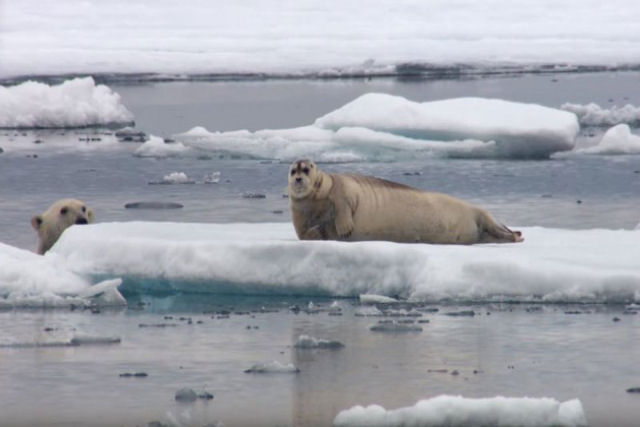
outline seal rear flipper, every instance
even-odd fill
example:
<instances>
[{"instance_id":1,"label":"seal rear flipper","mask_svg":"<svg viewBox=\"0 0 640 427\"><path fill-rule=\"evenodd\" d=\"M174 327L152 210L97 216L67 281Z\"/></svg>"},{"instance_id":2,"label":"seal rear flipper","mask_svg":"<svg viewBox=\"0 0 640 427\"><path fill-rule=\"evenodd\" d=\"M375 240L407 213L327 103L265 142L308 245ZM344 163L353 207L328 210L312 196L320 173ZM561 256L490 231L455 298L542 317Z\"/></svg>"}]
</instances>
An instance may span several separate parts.
<instances>
[{"instance_id":1,"label":"seal rear flipper","mask_svg":"<svg viewBox=\"0 0 640 427\"><path fill-rule=\"evenodd\" d=\"M483 223L480 228L481 230L479 238L479 243L515 243L524 241L521 231L514 231L503 225L495 222L492 218L487 215L483 215Z\"/></svg>"}]
</instances>

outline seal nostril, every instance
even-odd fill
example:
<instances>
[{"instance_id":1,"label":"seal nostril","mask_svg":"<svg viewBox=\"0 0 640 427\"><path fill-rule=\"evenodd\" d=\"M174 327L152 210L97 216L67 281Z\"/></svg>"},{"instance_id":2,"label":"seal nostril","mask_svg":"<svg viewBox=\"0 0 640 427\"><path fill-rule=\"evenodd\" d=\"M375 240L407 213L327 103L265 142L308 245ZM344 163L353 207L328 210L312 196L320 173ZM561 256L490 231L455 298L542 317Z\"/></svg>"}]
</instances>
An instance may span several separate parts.
<instances>
[{"instance_id":1,"label":"seal nostril","mask_svg":"<svg viewBox=\"0 0 640 427\"><path fill-rule=\"evenodd\" d=\"M302 178L300 177L296 177L295 180L298 184L299 183L302 181Z\"/></svg>"},{"instance_id":2,"label":"seal nostril","mask_svg":"<svg viewBox=\"0 0 640 427\"><path fill-rule=\"evenodd\" d=\"M87 219L81 217L76 220L75 224L88 224L88 223Z\"/></svg>"}]
</instances>

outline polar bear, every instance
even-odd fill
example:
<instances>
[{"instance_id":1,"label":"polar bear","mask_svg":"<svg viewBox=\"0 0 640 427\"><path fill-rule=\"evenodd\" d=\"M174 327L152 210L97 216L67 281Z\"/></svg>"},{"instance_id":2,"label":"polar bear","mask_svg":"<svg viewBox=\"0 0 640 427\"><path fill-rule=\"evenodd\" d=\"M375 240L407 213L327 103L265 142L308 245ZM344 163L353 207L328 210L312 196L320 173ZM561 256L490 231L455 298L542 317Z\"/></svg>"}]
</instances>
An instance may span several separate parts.
<instances>
[{"instance_id":1,"label":"polar bear","mask_svg":"<svg viewBox=\"0 0 640 427\"><path fill-rule=\"evenodd\" d=\"M94 215L93 210L86 206L84 202L74 199L63 199L56 202L47 209L43 214L34 216L31 220L31 224L38 234L39 242L37 252L39 254L43 254L49 250L56 242L65 229L75 224L87 224L93 221Z\"/></svg>"}]
</instances>

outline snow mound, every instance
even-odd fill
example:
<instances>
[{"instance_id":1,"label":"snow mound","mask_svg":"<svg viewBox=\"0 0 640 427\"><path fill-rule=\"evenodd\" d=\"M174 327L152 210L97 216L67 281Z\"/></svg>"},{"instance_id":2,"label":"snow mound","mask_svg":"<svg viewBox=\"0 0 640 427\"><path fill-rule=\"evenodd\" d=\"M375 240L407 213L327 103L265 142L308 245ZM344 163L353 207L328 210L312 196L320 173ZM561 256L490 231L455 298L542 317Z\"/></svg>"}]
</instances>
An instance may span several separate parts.
<instances>
[{"instance_id":1,"label":"snow mound","mask_svg":"<svg viewBox=\"0 0 640 427\"><path fill-rule=\"evenodd\" d=\"M609 129L603 136L600 142L595 146L574 151L577 153L614 155L619 154L640 154L640 136L632 134L629 125L625 124L619 124Z\"/></svg>"},{"instance_id":2,"label":"snow mound","mask_svg":"<svg viewBox=\"0 0 640 427\"><path fill-rule=\"evenodd\" d=\"M637 249L640 245L640 232L631 230L574 230L520 227L526 241L517 244L453 245L404 244L381 242L298 241L291 223L213 224L154 222L128 222L91 224L67 229L52 251L70 271L83 275L123 277L123 289L132 292L165 292L169 291L223 293L357 296L363 294L393 296L420 301L439 301L450 299L465 301L629 302L640 301L640 271L637 267ZM19 269L31 269L26 263Z\"/></svg>"},{"instance_id":3,"label":"snow mound","mask_svg":"<svg viewBox=\"0 0 640 427\"><path fill-rule=\"evenodd\" d=\"M51 85L30 81L11 87L0 86L0 128L71 128L104 125L128 124L133 122L133 114L121 103L120 96L105 85L96 85L92 77L70 79L59 85Z\"/></svg>"},{"instance_id":4,"label":"snow mound","mask_svg":"<svg viewBox=\"0 0 640 427\"><path fill-rule=\"evenodd\" d=\"M320 162L382 161L412 158L418 155L472 158L481 157L514 158L547 158L551 153L573 149L579 127L576 116L571 113L538 105L518 103L496 99L462 98L420 103L387 94L370 93L362 96L334 111L317 119L313 125L289 129L255 131L209 132L200 126L177 136L185 145L205 150L236 153L258 158L272 158L286 160L308 157Z\"/></svg>"},{"instance_id":5,"label":"snow mound","mask_svg":"<svg viewBox=\"0 0 640 427\"><path fill-rule=\"evenodd\" d=\"M581 402L577 399L561 403L551 398L515 398L501 397L474 399L452 396L443 395L430 399L420 401L413 406L389 411L378 405L371 405L366 407L358 406L342 411L335 417L333 425L337 427L354 427L433 426L461 427L466 426L495 426L526 427L561 426L568 427L587 426L587 421Z\"/></svg>"},{"instance_id":6,"label":"snow mound","mask_svg":"<svg viewBox=\"0 0 640 427\"><path fill-rule=\"evenodd\" d=\"M623 123L630 124L640 123L640 107L636 107L630 104L620 107L614 106L610 109L601 108L597 103L581 104L564 103L561 107L562 110L568 111L576 114L581 124L589 126L612 126Z\"/></svg>"}]
</instances>

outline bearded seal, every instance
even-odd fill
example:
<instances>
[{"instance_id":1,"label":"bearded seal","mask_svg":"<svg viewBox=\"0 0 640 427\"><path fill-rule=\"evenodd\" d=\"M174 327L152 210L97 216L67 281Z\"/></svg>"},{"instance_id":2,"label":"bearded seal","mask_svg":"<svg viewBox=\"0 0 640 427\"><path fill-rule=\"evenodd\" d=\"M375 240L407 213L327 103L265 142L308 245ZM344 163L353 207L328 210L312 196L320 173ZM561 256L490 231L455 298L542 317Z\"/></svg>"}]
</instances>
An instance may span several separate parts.
<instances>
[{"instance_id":1,"label":"bearded seal","mask_svg":"<svg viewBox=\"0 0 640 427\"><path fill-rule=\"evenodd\" d=\"M294 161L289 169L288 188L291 214L297 237L302 240L332 240L355 241L379 240L406 243L461 244L522 242L521 232L512 230L497 222L483 209L446 194L426 192L401 184L374 177L351 174L330 174L320 171L315 163L307 159Z\"/></svg>"}]
</instances>

